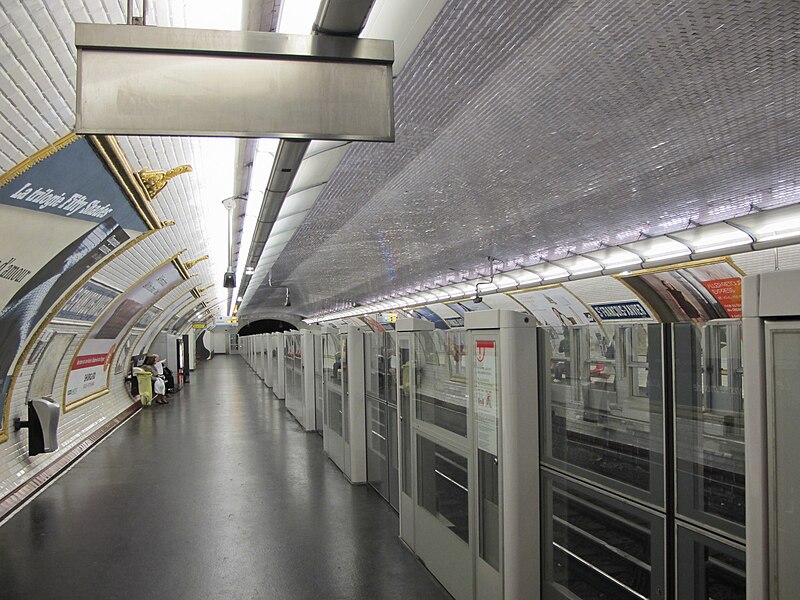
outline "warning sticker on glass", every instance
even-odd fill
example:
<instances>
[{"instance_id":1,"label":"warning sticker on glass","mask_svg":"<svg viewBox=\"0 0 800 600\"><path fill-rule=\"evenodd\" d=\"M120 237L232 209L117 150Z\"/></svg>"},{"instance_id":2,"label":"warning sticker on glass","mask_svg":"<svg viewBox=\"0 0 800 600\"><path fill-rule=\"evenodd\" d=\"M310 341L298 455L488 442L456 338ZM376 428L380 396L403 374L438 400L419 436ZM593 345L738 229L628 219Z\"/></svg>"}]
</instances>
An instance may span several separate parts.
<instances>
[{"instance_id":1,"label":"warning sticker on glass","mask_svg":"<svg viewBox=\"0 0 800 600\"><path fill-rule=\"evenodd\" d=\"M478 448L491 454L497 456L497 438L498 392L496 362L496 342L492 340L483 340L477 339L475 343L474 352L474 390L476 425L478 441Z\"/></svg>"}]
</instances>

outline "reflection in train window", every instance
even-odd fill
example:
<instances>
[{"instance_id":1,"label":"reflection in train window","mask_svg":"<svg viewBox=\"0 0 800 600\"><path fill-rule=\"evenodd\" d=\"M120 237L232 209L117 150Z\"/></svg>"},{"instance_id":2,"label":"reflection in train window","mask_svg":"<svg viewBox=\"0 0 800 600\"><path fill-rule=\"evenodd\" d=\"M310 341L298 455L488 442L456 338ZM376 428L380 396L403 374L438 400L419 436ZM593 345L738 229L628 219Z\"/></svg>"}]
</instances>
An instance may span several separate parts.
<instances>
[{"instance_id":1,"label":"reflection in train window","mask_svg":"<svg viewBox=\"0 0 800 600\"><path fill-rule=\"evenodd\" d=\"M560 470L591 479L597 483L663 507L663 440L662 337L660 325L631 325L581 325L557 328L545 327L538 328L542 440L542 462Z\"/></svg>"},{"instance_id":2,"label":"reflection in train window","mask_svg":"<svg viewBox=\"0 0 800 600\"><path fill-rule=\"evenodd\" d=\"M467 543L469 542L468 466L467 458L449 450L418 434L417 438L418 490L418 504L437 518L449 529Z\"/></svg>"}]
</instances>

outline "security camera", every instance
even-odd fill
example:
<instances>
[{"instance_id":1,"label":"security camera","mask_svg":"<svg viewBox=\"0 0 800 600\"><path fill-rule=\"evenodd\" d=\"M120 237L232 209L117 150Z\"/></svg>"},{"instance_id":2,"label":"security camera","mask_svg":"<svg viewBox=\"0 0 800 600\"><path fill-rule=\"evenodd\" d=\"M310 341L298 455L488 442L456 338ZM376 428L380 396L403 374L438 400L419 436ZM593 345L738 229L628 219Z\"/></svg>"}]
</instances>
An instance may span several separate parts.
<instances>
[{"instance_id":1,"label":"security camera","mask_svg":"<svg viewBox=\"0 0 800 600\"><path fill-rule=\"evenodd\" d=\"M476 304L482 303L483 301L482 297L477 294L476 295L472 301Z\"/></svg>"}]
</instances>

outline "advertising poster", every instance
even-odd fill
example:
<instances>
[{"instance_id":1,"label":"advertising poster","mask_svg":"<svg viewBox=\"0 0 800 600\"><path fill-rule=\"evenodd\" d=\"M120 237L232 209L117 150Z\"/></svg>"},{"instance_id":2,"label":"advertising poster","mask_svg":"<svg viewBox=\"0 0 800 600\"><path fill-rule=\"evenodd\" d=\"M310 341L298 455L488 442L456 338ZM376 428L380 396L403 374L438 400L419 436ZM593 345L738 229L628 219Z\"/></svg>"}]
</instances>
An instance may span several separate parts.
<instances>
[{"instance_id":1,"label":"advertising poster","mask_svg":"<svg viewBox=\"0 0 800 600\"><path fill-rule=\"evenodd\" d=\"M623 282L633 289L644 301L648 303L664 322L691 322L700 325L711 319L741 317L741 282L742 274L728 261L722 260L708 263L687 264L667 269L638 273L622 278Z\"/></svg>"},{"instance_id":2,"label":"advertising poster","mask_svg":"<svg viewBox=\"0 0 800 600\"><path fill-rule=\"evenodd\" d=\"M526 313L526 310L510 296L505 293L494 293L484 297L484 302L482 303L492 309L500 309L517 311L522 313Z\"/></svg>"},{"instance_id":3,"label":"advertising poster","mask_svg":"<svg viewBox=\"0 0 800 600\"><path fill-rule=\"evenodd\" d=\"M204 305L204 301L200 300L180 308L173 322L171 329L176 332L182 331L186 326L190 319L194 318L197 311L201 310ZM195 325L199 325L202 327L195 327L201 329L205 328L205 322L192 324Z\"/></svg>"},{"instance_id":4,"label":"advertising poster","mask_svg":"<svg viewBox=\"0 0 800 600\"><path fill-rule=\"evenodd\" d=\"M173 262L169 261L156 269L132 286L116 299L96 321L79 348L72 362L68 378L65 399L65 409L71 405L107 389L110 362L125 333L135 324L145 310L184 281L182 276Z\"/></svg>"},{"instance_id":5,"label":"advertising poster","mask_svg":"<svg viewBox=\"0 0 800 600\"><path fill-rule=\"evenodd\" d=\"M564 287L559 285L542 289L535 289L511 294L515 300L521 303L530 313L534 315L540 325L546 325L554 327L569 326L583 324L591 324L596 322L589 309L575 296Z\"/></svg>"},{"instance_id":6,"label":"advertising poster","mask_svg":"<svg viewBox=\"0 0 800 600\"><path fill-rule=\"evenodd\" d=\"M447 306L463 317L466 312L471 312L492 309L484 302L476 303L470 299L466 299L460 301L447 303Z\"/></svg>"},{"instance_id":7,"label":"advertising poster","mask_svg":"<svg viewBox=\"0 0 800 600\"><path fill-rule=\"evenodd\" d=\"M492 340L486 340L476 339L474 343L474 391L476 422L478 435L478 448L497 457L498 453L497 445L498 392L496 356L496 342Z\"/></svg>"},{"instance_id":8,"label":"advertising poster","mask_svg":"<svg viewBox=\"0 0 800 600\"><path fill-rule=\"evenodd\" d=\"M16 361L30 335L69 289L104 258L149 228L117 183L114 177L86 139L76 138L72 142L5 182L0 189L0 382L0 416L6 417L6 401ZM5 431L6 423L2 423L1 431Z\"/></svg>"},{"instance_id":9,"label":"advertising poster","mask_svg":"<svg viewBox=\"0 0 800 600\"><path fill-rule=\"evenodd\" d=\"M140 329L144 329L154 321L162 311L159 307L153 306L146 311L138 320L134 326L135 327Z\"/></svg>"},{"instance_id":10,"label":"advertising poster","mask_svg":"<svg viewBox=\"0 0 800 600\"><path fill-rule=\"evenodd\" d=\"M116 374L122 374L125 370L131 355L133 354L134 346L139 335L139 332L130 332L121 348L117 351L117 355L114 372Z\"/></svg>"},{"instance_id":11,"label":"advertising poster","mask_svg":"<svg viewBox=\"0 0 800 600\"><path fill-rule=\"evenodd\" d=\"M369 327L373 332L378 333L384 333L386 330L386 328L373 318L368 316L362 316L361 318Z\"/></svg>"},{"instance_id":12,"label":"advertising poster","mask_svg":"<svg viewBox=\"0 0 800 600\"><path fill-rule=\"evenodd\" d=\"M411 310L411 313L414 317L432 322L435 328L441 330L445 330L449 329L449 326L441 316L440 316L429 307L421 307Z\"/></svg>"},{"instance_id":13,"label":"advertising poster","mask_svg":"<svg viewBox=\"0 0 800 600\"><path fill-rule=\"evenodd\" d=\"M48 397L52 398L56 376L62 360L76 334L55 333L48 341L45 349L35 366L27 392L27 400Z\"/></svg>"}]
</instances>

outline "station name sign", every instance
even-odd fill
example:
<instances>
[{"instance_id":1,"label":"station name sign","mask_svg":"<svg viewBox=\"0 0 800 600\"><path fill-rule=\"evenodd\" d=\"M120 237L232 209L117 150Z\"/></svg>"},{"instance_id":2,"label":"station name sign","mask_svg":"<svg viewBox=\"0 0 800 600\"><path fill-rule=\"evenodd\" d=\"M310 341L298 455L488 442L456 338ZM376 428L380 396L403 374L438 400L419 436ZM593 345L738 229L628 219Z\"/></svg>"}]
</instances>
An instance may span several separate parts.
<instances>
[{"instance_id":1,"label":"station name sign","mask_svg":"<svg viewBox=\"0 0 800 600\"><path fill-rule=\"evenodd\" d=\"M602 321L619 320L634 320L645 319L649 320L653 318L640 301L627 301L623 302L596 304L592 304L591 307Z\"/></svg>"}]
</instances>

